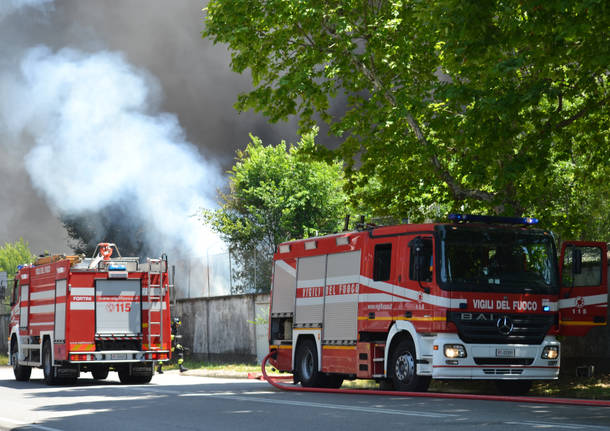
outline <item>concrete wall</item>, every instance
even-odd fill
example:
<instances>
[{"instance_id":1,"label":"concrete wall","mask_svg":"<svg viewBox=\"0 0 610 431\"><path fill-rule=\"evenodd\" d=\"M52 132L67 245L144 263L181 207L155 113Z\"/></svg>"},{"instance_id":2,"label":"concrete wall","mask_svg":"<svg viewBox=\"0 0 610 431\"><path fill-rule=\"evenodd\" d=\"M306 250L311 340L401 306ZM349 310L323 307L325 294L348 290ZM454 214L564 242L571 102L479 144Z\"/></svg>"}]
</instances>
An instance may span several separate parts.
<instances>
[{"instance_id":1,"label":"concrete wall","mask_svg":"<svg viewBox=\"0 0 610 431\"><path fill-rule=\"evenodd\" d=\"M8 351L8 329L10 318L10 314L0 314L0 353L6 355Z\"/></svg>"},{"instance_id":2,"label":"concrete wall","mask_svg":"<svg viewBox=\"0 0 610 431\"><path fill-rule=\"evenodd\" d=\"M269 302L269 295L258 295L247 294L240 295L204 298L181 299L177 300L172 312L173 316L182 317L182 344L190 350L189 354L199 359L212 360L253 362L261 360L268 350L267 338L267 318Z\"/></svg>"}]
</instances>

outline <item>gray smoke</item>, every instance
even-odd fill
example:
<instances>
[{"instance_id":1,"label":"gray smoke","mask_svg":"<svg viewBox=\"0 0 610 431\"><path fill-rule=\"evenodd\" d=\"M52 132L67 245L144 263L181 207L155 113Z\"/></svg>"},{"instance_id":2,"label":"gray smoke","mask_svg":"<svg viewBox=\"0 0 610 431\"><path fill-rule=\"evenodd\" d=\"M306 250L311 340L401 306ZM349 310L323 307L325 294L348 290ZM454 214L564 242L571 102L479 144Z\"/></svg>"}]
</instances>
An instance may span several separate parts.
<instances>
[{"instance_id":1,"label":"gray smoke","mask_svg":"<svg viewBox=\"0 0 610 431\"><path fill-rule=\"evenodd\" d=\"M1 118L14 141L24 134L31 136L35 144L25 156L25 165L35 188L41 191L54 210L61 214L76 214L103 209L127 196L131 197L130 206L142 220L148 220L151 241L164 242L165 247L185 244L192 253L203 253L202 244L219 246L219 240L193 216L200 207L214 207L213 194L221 184L220 169L203 159L192 145L185 141L183 132L174 114L150 112L150 107L158 105L154 98L156 83L152 77L128 64L120 54L107 52L88 54L67 48L55 53L43 46L27 50L22 62L20 75L3 78L1 90L5 96L0 105Z\"/></svg>"},{"instance_id":2,"label":"gray smoke","mask_svg":"<svg viewBox=\"0 0 610 431\"><path fill-rule=\"evenodd\" d=\"M201 226L190 215L192 205L214 205L215 187L225 187L219 172L229 169L233 163L236 149L243 149L249 141L248 133L261 137L265 144L296 140L296 120L274 126L255 113L238 113L232 108L238 93L250 87L248 76L235 75L229 68L230 56L225 47L201 38L205 0L123 0L119 1L51 0L28 1L0 0L0 144L0 244L23 237L30 242L33 251L70 252L66 232L58 218L65 210L81 216L102 232L106 223L123 223L123 232L146 232L150 243L145 253L153 256L160 251L168 252L173 263L178 256L166 246L172 242L187 254L194 253L183 244L192 244L197 254L212 255L215 251L207 249L211 240L198 230ZM191 155L192 166L206 173L189 174L179 161ZM173 208L170 214L156 212L165 197ZM170 188L177 169L187 176ZM95 61L108 73L95 75L91 68ZM111 81L123 87L104 92ZM56 137L61 137L67 147L60 147ZM73 115L76 124L69 124L68 115ZM171 214L180 215L180 222L172 219ZM68 199L66 192L74 193L74 198ZM94 157L84 164L83 157ZM186 239L172 239L172 234Z\"/></svg>"},{"instance_id":3,"label":"gray smoke","mask_svg":"<svg viewBox=\"0 0 610 431\"><path fill-rule=\"evenodd\" d=\"M37 9L41 11L44 11L52 6L54 0L3 0L0 3L0 20L10 15L15 13L19 13L25 10L32 9Z\"/></svg>"},{"instance_id":4,"label":"gray smoke","mask_svg":"<svg viewBox=\"0 0 610 431\"><path fill-rule=\"evenodd\" d=\"M129 208L130 215L144 224L145 236L155 250L183 250L187 256L203 256L207 251L223 248L217 236L201 225L195 215L200 207L213 208L216 189L222 186L221 168L202 157L197 148L188 142L176 116L159 110L162 93L157 79L143 69L132 66L121 53L106 51L89 52L68 48L57 50L41 45L20 52L13 49L10 56L6 56L0 78L0 140L6 160L21 156L32 185L44 198L54 215L90 214L121 202ZM6 20L32 6L41 6L49 2L22 1L2 6L0 18Z\"/></svg>"}]
</instances>

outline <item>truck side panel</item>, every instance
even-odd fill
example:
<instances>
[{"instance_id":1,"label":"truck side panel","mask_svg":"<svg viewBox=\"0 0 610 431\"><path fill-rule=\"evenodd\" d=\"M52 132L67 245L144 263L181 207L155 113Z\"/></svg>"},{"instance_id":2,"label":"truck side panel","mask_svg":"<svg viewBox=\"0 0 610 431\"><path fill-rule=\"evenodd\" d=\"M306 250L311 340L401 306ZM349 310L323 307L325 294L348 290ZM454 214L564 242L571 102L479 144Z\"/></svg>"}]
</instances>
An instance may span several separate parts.
<instances>
[{"instance_id":1,"label":"truck side panel","mask_svg":"<svg viewBox=\"0 0 610 431\"><path fill-rule=\"evenodd\" d=\"M31 280L29 288L29 314L28 325L29 329L28 333L32 336L39 336L42 331L52 331L54 328L55 292L55 286L56 270L55 265L47 264L33 269L30 276Z\"/></svg>"},{"instance_id":2,"label":"truck side panel","mask_svg":"<svg viewBox=\"0 0 610 431\"><path fill-rule=\"evenodd\" d=\"M95 285L95 305L96 335L136 335L141 333L141 290L140 279L108 279L106 280L96 280Z\"/></svg>"},{"instance_id":3,"label":"truck side panel","mask_svg":"<svg viewBox=\"0 0 610 431\"><path fill-rule=\"evenodd\" d=\"M67 320L66 340L67 346L70 352L83 352L95 350L94 336L95 320L95 302L94 273L72 273L69 283Z\"/></svg>"},{"instance_id":4,"label":"truck side panel","mask_svg":"<svg viewBox=\"0 0 610 431\"><path fill-rule=\"evenodd\" d=\"M315 326L320 326L323 320L324 300L324 288L326 276L326 255L303 257L298 259L296 301L294 322L296 325Z\"/></svg>"},{"instance_id":5,"label":"truck side panel","mask_svg":"<svg viewBox=\"0 0 610 431\"><path fill-rule=\"evenodd\" d=\"M271 311L272 315L280 313L294 313L296 286L296 259L292 258L288 258L281 260L276 260L275 263L273 285L273 298Z\"/></svg>"},{"instance_id":6,"label":"truck side panel","mask_svg":"<svg viewBox=\"0 0 610 431\"><path fill-rule=\"evenodd\" d=\"M67 279L63 279L61 280L57 280L55 284L55 306L54 329L54 354L55 360L67 360L67 351L65 343L66 336L66 311L67 289Z\"/></svg>"},{"instance_id":7,"label":"truck side panel","mask_svg":"<svg viewBox=\"0 0 610 431\"><path fill-rule=\"evenodd\" d=\"M355 342L357 338L358 310L358 295L360 279L361 250L350 252L329 254L328 259L325 296L323 342Z\"/></svg>"}]
</instances>

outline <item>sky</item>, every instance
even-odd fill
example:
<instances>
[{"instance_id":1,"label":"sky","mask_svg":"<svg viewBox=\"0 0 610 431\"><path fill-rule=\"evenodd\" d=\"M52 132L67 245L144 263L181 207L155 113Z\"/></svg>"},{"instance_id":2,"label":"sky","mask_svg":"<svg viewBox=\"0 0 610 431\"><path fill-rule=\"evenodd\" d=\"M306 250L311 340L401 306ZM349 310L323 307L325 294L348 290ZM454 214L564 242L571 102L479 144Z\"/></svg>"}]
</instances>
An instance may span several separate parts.
<instances>
[{"instance_id":1,"label":"sky","mask_svg":"<svg viewBox=\"0 0 610 431\"><path fill-rule=\"evenodd\" d=\"M220 250L222 245L214 234L203 228L193 215L198 207L215 207L217 189L226 186L226 172L231 166L237 149L243 149L249 141L249 132L262 138L264 144L297 140L295 120L270 126L266 119L255 113L238 113L233 107L238 93L250 89L249 77L236 74L229 69L230 57L226 47L201 39L205 2L195 0L106 0L2 0L0 7L0 219L0 245L23 238L29 242L32 252L70 253L67 235L57 215L94 214L114 205L124 206L134 219L142 223L156 248L181 248L198 255Z\"/></svg>"}]
</instances>

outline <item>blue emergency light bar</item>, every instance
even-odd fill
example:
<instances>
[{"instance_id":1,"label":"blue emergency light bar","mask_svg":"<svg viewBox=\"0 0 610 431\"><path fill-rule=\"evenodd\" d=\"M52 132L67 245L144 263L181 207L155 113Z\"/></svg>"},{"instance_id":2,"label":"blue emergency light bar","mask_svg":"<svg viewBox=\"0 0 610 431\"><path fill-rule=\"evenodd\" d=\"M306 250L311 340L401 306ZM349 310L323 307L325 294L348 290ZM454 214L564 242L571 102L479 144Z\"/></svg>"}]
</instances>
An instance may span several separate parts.
<instances>
[{"instance_id":1,"label":"blue emergency light bar","mask_svg":"<svg viewBox=\"0 0 610 431\"><path fill-rule=\"evenodd\" d=\"M124 265L109 265L108 268L109 271L124 271L126 270L126 266Z\"/></svg>"},{"instance_id":2,"label":"blue emergency light bar","mask_svg":"<svg viewBox=\"0 0 610 431\"><path fill-rule=\"evenodd\" d=\"M510 224L533 225L537 224L539 221L538 219L530 217L514 217L492 216L477 215L465 214L449 214L448 218L452 221L459 222L474 222L491 223Z\"/></svg>"}]
</instances>

